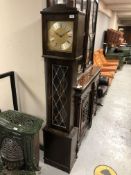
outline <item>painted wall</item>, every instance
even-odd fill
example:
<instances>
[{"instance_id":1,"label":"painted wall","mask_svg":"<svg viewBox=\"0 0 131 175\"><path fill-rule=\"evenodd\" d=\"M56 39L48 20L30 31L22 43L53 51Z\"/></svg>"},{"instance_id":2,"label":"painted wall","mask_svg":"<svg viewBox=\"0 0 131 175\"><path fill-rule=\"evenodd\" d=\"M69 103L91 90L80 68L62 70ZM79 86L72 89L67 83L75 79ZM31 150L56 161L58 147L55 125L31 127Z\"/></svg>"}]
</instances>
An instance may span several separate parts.
<instances>
[{"instance_id":1,"label":"painted wall","mask_svg":"<svg viewBox=\"0 0 131 175\"><path fill-rule=\"evenodd\" d=\"M101 0L99 3L99 9L98 10L107 16L111 18L112 16L112 10L110 10Z\"/></svg>"},{"instance_id":2,"label":"painted wall","mask_svg":"<svg viewBox=\"0 0 131 175\"><path fill-rule=\"evenodd\" d=\"M109 28L110 18L106 15L103 13L99 11L98 13L97 24L96 31L95 46L95 50L96 50L103 47L104 32L105 31Z\"/></svg>"},{"instance_id":3,"label":"painted wall","mask_svg":"<svg viewBox=\"0 0 131 175\"><path fill-rule=\"evenodd\" d=\"M113 12L111 17L110 20L109 28L111 28L115 30L118 30L118 17L116 12Z\"/></svg>"},{"instance_id":4,"label":"painted wall","mask_svg":"<svg viewBox=\"0 0 131 175\"><path fill-rule=\"evenodd\" d=\"M95 48L95 50L96 50L102 47L103 46L104 32L105 31L109 28L111 28L117 30L118 28L118 20L117 13L115 12L113 12L109 9L108 8L101 0L99 4L99 9L97 21L96 32Z\"/></svg>"},{"instance_id":5,"label":"painted wall","mask_svg":"<svg viewBox=\"0 0 131 175\"><path fill-rule=\"evenodd\" d=\"M0 63L0 74L9 71L15 71L17 75L16 77L19 100L19 105L20 111L38 116L38 117L45 118L46 114L45 101L44 62L42 56L41 58L42 52L41 29L41 17L40 12L45 6L46 8L45 0L14 0L1 0L0 3ZM10 89L9 78L0 80L0 109L5 110L12 109L11 91Z\"/></svg>"}]
</instances>

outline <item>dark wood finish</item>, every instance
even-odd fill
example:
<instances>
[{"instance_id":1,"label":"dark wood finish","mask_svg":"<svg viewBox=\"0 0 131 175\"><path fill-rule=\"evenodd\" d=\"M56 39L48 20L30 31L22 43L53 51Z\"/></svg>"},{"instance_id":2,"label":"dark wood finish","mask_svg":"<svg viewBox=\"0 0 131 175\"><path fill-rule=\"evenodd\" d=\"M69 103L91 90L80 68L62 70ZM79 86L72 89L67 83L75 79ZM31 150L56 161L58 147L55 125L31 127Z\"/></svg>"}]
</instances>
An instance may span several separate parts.
<instances>
[{"instance_id":1,"label":"dark wood finish","mask_svg":"<svg viewBox=\"0 0 131 175\"><path fill-rule=\"evenodd\" d=\"M74 110L72 107L73 101L73 91L72 87L76 85L76 84L77 66L76 61L71 60L69 61L67 60L51 59L47 57L45 57L45 68L47 77L46 78L46 82L47 82L46 86L47 100L46 98L47 104L47 123L48 127L49 127L67 132L69 133L72 129L74 126ZM65 128L59 126L55 126L55 124L53 124L53 116L52 112L53 110L53 106L52 101L54 100L54 96L52 90L53 83L55 83L53 80L52 67L55 66L67 67L68 71L67 69L66 75L67 76L63 77L67 82L66 87L67 85L67 89L65 91L65 95L64 99L62 97L61 100L61 101L64 105L66 99L67 102L65 106L65 110L67 114L65 120L66 124ZM59 80L59 77L58 78L57 82L56 87L58 83L62 90L64 89L64 88L62 84L60 84L61 80ZM58 100L60 98L61 94L58 96ZM59 75L58 74L57 75L58 77ZM62 101L62 98L64 100ZM60 108L60 103L59 106Z\"/></svg>"},{"instance_id":2,"label":"dark wood finish","mask_svg":"<svg viewBox=\"0 0 131 175\"><path fill-rule=\"evenodd\" d=\"M46 126L43 131L44 137L44 157L45 163L52 165L65 171L70 172L73 165L77 156L77 139L78 129L74 127L74 91L73 87L76 86L77 80L78 60L82 59L83 49L83 42L84 28L85 14L78 12L76 8L74 8L64 5L56 5L46 9L41 12L42 16L42 22L43 44L43 55L45 58L46 81L47 111L47 122ZM56 51L52 51L48 50L47 43L48 39L47 35L48 29L47 25L48 21L73 21L74 25L73 38L73 48L71 53L62 52ZM73 17L69 18L71 14Z\"/></svg>"},{"instance_id":3,"label":"dark wood finish","mask_svg":"<svg viewBox=\"0 0 131 175\"><path fill-rule=\"evenodd\" d=\"M77 136L78 130L77 128L73 128L70 133L70 134L65 133L64 135L63 132L59 131L46 127L44 129L44 143L45 141L44 150L44 159L45 163L49 164L58 168L69 173L74 164L75 161L77 157Z\"/></svg>"},{"instance_id":4,"label":"dark wood finish","mask_svg":"<svg viewBox=\"0 0 131 175\"><path fill-rule=\"evenodd\" d=\"M85 7L86 5L86 9L85 24L85 34L84 38L83 47L84 48L83 51L83 69L85 69L87 64L88 62L89 64L89 60L87 60L87 50L88 52L87 48L89 43L88 44L89 32L89 21L90 15L91 1L90 0L86 2Z\"/></svg>"},{"instance_id":5,"label":"dark wood finish","mask_svg":"<svg viewBox=\"0 0 131 175\"><path fill-rule=\"evenodd\" d=\"M97 89L99 78L100 73L100 69L94 66L93 66L88 69L79 77L78 82L78 86L73 88L75 89L75 126L79 128L78 135L78 149L84 136L88 128L89 129L91 127L92 123L92 118L95 114L97 109Z\"/></svg>"},{"instance_id":6,"label":"dark wood finish","mask_svg":"<svg viewBox=\"0 0 131 175\"><path fill-rule=\"evenodd\" d=\"M65 59L76 59L82 58L83 50L83 44L84 26L85 16L84 14L77 11L76 8L69 7L65 5L55 5L55 6L45 9L42 12L41 10L42 18L42 35L43 41L42 39L43 49L43 56L52 56L56 57L56 56L61 58L62 57ZM48 45L47 47L48 39L48 29L47 25L48 21L72 21L74 24L73 39L73 49L71 53L61 52L56 51L52 51L48 50ZM70 15L74 15L74 18L71 18ZM80 26L82 27L79 27Z\"/></svg>"},{"instance_id":7,"label":"dark wood finish","mask_svg":"<svg viewBox=\"0 0 131 175\"><path fill-rule=\"evenodd\" d=\"M47 7L49 7L55 5L54 2L54 0L47 0Z\"/></svg>"},{"instance_id":8,"label":"dark wood finish","mask_svg":"<svg viewBox=\"0 0 131 175\"><path fill-rule=\"evenodd\" d=\"M76 8L72 7L75 5L68 4L64 5L54 5L48 4L50 7L41 11L42 17L42 33L43 55L45 59L45 66L46 86L47 118L47 122L46 126L43 131L45 148L44 151L44 162L61 169L65 171L70 172L73 165L77 156L78 148L87 129L91 127L92 117L96 110L96 93L97 83L99 76L99 69L90 65L89 70L85 69L85 59L87 52L87 45L89 26L90 23L88 23L90 6L91 0L89 0L87 4L82 0L71 1L76 3L74 4L80 3L80 8L81 12ZM49 50L47 45L48 37L48 21L71 21L74 23L73 40L73 46L72 52L68 53L67 52L51 51ZM78 72L79 65L83 65L84 69ZM83 117L83 110L87 115ZM82 9L84 12L87 7L86 13L82 13ZM95 24L90 27L94 27ZM94 28L91 30L94 32ZM83 74L82 71L86 71ZM83 50L86 49L86 52Z\"/></svg>"},{"instance_id":9,"label":"dark wood finish","mask_svg":"<svg viewBox=\"0 0 131 175\"><path fill-rule=\"evenodd\" d=\"M85 39L87 42L87 43L85 42L84 48L85 48L87 52L84 58L84 64L85 64L84 68L88 67L89 63L93 64L93 60L94 46L95 42L96 28L97 19L98 9L98 4L97 0L93 0L93 1L90 0L89 5L88 4L89 9L87 13L89 13L89 17L88 15L87 20L89 19L89 24L87 23L88 26L86 30L85 30L88 35L88 39L86 34Z\"/></svg>"},{"instance_id":10,"label":"dark wood finish","mask_svg":"<svg viewBox=\"0 0 131 175\"><path fill-rule=\"evenodd\" d=\"M84 22L84 28L83 35L84 33L83 40L82 42L81 39L78 47L78 49L81 45L83 48L83 57L81 62L79 63L81 64L83 69L85 69L89 64L93 63L93 59L94 45L95 41L96 27L97 20L98 6L98 1L96 0L89 0L85 1L81 0L65 0L65 4L68 6L72 7L76 7L78 11L84 12L82 13L86 15L82 17L84 17L83 20L78 20L83 23L82 21L85 20ZM48 7L55 5L55 1L51 0L47 0ZM77 25L82 27L83 25ZM81 35L80 37L76 36L78 37L76 38L81 38ZM62 54L59 56L63 56L63 52ZM78 28L76 25L75 29ZM73 41L76 43L76 40ZM82 28L80 29L83 30ZM67 56L69 56L68 54ZM81 33L82 35L82 32Z\"/></svg>"}]
</instances>

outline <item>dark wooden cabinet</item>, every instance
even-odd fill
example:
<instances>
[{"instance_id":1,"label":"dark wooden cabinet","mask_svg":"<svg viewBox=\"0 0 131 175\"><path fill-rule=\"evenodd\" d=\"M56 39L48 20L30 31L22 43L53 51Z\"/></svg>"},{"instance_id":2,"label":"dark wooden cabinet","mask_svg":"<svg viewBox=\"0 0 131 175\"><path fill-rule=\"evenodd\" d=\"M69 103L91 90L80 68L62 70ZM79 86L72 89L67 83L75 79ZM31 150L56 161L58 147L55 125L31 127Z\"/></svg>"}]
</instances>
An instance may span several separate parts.
<instances>
[{"instance_id":1,"label":"dark wooden cabinet","mask_svg":"<svg viewBox=\"0 0 131 175\"><path fill-rule=\"evenodd\" d=\"M74 86L75 92L75 126L79 128L78 133L78 141L77 143L78 149L85 134L88 128L89 129L91 127L92 123L92 119L96 112L97 108L97 88L99 80L100 70L100 69L94 66L93 66L88 69L79 77L78 82L79 86L75 87Z\"/></svg>"}]
</instances>

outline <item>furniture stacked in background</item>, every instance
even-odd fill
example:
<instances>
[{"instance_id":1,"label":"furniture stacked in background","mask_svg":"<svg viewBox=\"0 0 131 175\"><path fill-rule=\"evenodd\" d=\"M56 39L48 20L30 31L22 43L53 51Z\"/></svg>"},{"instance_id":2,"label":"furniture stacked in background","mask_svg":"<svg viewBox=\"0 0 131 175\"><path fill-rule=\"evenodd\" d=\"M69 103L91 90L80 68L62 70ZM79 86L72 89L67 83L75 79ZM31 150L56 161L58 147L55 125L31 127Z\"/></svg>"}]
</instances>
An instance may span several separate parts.
<instances>
[{"instance_id":1,"label":"furniture stacked in background","mask_svg":"<svg viewBox=\"0 0 131 175\"><path fill-rule=\"evenodd\" d=\"M118 46L124 43L124 33L120 31L117 31L112 29L108 29L106 35L106 40L105 38L106 41L105 42L109 44L107 45L113 46L111 45Z\"/></svg>"},{"instance_id":2,"label":"furniture stacked in background","mask_svg":"<svg viewBox=\"0 0 131 175\"><path fill-rule=\"evenodd\" d=\"M120 70L123 66L125 62L127 56L128 56L127 52L120 51L119 49L111 48L109 49L108 49L107 53L105 55L107 59L113 60L114 58L118 60L119 60L119 68Z\"/></svg>"},{"instance_id":3,"label":"furniture stacked in background","mask_svg":"<svg viewBox=\"0 0 131 175\"><path fill-rule=\"evenodd\" d=\"M103 49L104 47L104 54L106 55L107 59L114 59L114 58L119 60L120 61L119 68L123 68L122 67L128 54L128 49L126 49L126 47L125 47L127 43L125 43L124 32L118 31L112 29L108 29L105 33L104 42ZM122 49L120 48L124 48L125 49Z\"/></svg>"},{"instance_id":4,"label":"furniture stacked in background","mask_svg":"<svg viewBox=\"0 0 131 175\"><path fill-rule=\"evenodd\" d=\"M107 58L107 59L111 59L115 57L117 59L120 61L119 68L121 69L123 67L124 63L131 64L131 46L129 45L125 45L127 46L120 46L116 48L115 47L109 48L105 54Z\"/></svg>"},{"instance_id":5,"label":"furniture stacked in background","mask_svg":"<svg viewBox=\"0 0 131 175\"><path fill-rule=\"evenodd\" d=\"M122 53L123 55L123 63L126 62L124 63L131 64L131 46L129 45L125 45L127 46L121 46L117 49L118 51L118 53Z\"/></svg>"},{"instance_id":6,"label":"furniture stacked in background","mask_svg":"<svg viewBox=\"0 0 131 175\"><path fill-rule=\"evenodd\" d=\"M126 41L127 44L128 42L128 45L131 45L131 26L118 26L118 30L124 32L124 37Z\"/></svg>"},{"instance_id":7,"label":"furniture stacked in background","mask_svg":"<svg viewBox=\"0 0 131 175\"><path fill-rule=\"evenodd\" d=\"M97 91L97 105L98 105L102 106L102 102L103 98L106 94L108 90L109 84L110 86L113 78L114 78L115 74L116 73L119 66L119 64L120 64L118 59L114 59L114 58L110 60L105 57L103 49L100 49L94 52L94 58L93 56L94 61L94 65L98 66L100 69L100 75Z\"/></svg>"},{"instance_id":8,"label":"furniture stacked in background","mask_svg":"<svg viewBox=\"0 0 131 175\"><path fill-rule=\"evenodd\" d=\"M114 59L110 60L106 59L105 55L104 57L103 49L100 49L94 52L94 65L98 66L99 67L101 71L101 75L104 76L108 77L109 79L109 84L111 84L111 82L114 77L115 73L116 73L119 66L119 60Z\"/></svg>"}]
</instances>

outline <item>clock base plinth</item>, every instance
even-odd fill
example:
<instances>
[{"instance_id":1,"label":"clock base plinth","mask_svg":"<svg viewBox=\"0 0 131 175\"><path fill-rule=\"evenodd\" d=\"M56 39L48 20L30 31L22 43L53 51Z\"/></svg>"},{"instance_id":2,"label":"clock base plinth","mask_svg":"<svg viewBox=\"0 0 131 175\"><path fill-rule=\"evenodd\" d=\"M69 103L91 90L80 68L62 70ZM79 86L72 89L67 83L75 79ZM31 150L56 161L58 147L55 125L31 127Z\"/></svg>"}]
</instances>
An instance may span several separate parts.
<instances>
[{"instance_id":1,"label":"clock base plinth","mask_svg":"<svg viewBox=\"0 0 131 175\"><path fill-rule=\"evenodd\" d=\"M50 165L67 172L69 173L71 170L74 164L77 157L77 140L78 128L74 127L70 133L66 133L53 129L46 127L45 127L43 131L44 133L44 162Z\"/></svg>"}]
</instances>

